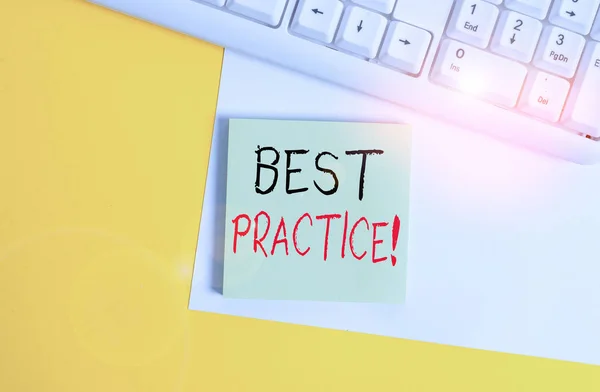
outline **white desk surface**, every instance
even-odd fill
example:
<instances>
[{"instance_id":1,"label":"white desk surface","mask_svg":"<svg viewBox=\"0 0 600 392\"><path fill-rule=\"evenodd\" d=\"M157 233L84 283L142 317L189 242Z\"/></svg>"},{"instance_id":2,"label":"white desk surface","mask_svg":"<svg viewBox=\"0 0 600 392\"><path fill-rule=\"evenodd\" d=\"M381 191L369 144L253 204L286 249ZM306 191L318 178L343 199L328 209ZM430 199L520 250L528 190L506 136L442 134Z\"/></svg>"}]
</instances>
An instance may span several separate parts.
<instances>
[{"instance_id":1,"label":"white desk surface","mask_svg":"<svg viewBox=\"0 0 600 392\"><path fill-rule=\"evenodd\" d=\"M224 61L212 150L190 302L190 309L476 348L581 362L600 365L600 166L581 166L535 154L466 130L462 130L376 100L227 51ZM407 122L414 126L411 195L411 218L407 302L402 306L372 304L293 302L224 299L219 292L222 276L222 258L227 119L233 117L392 122Z\"/></svg>"}]
</instances>

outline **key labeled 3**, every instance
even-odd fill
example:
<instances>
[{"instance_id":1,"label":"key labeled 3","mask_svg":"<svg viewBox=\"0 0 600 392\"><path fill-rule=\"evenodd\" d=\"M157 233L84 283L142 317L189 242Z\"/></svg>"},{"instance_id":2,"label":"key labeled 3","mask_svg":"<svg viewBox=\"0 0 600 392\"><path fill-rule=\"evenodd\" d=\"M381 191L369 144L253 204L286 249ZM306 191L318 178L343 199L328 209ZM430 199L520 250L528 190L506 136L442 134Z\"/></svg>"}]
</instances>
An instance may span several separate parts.
<instances>
[{"instance_id":1,"label":"key labeled 3","mask_svg":"<svg viewBox=\"0 0 600 392\"><path fill-rule=\"evenodd\" d=\"M377 13L355 6L349 6L344 13L340 27L334 43L340 48L368 58L374 58L377 54L387 23L387 19Z\"/></svg>"},{"instance_id":2,"label":"key labeled 3","mask_svg":"<svg viewBox=\"0 0 600 392\"><path fill-rule=\"evenodd\" d=\"M447 30L447 35L452 38L468 43L481 48L487 47L499 13L498 7L488 2L477 0L458 0L455 5Z\"/></svg>"},{"instance_id":3,"label":"key labeled 3","mask_svg":"<svg viewBox=\"0 0 600 392\"><path fill-rule=\"evenodd\" d=\"M402 22L392 22L386 34L379 57L382 63L386 64L411 74L419 74L421 70L425 58L432 38L431 34L427 31Z\"/></svg>"},{"instance_id":4,"label":"key labeled 3","mask_svg":"<svg viewBox=\"0 0 600 392\"><path fill-rule=\"evenodd\" d=\"M547 26L544 30L533 61L536 66L543 70L565 77L570 78L574 75L585 45L585 39L580 35L559 27Z\"/></svg>"},{"instance_id":5,"label":"key labeled 3","mask_svg":"<svg viewBox=\"0 0 600 392\"><path fill-rule=\"evenodd\" d=\"M495 31L494 36L490 45L491 50L499 54L524 62L530 62L532 58L540 36L543 27L541 22L533 18L511 11L504 11L501 15Z\"/></svg>"}]
</instances>

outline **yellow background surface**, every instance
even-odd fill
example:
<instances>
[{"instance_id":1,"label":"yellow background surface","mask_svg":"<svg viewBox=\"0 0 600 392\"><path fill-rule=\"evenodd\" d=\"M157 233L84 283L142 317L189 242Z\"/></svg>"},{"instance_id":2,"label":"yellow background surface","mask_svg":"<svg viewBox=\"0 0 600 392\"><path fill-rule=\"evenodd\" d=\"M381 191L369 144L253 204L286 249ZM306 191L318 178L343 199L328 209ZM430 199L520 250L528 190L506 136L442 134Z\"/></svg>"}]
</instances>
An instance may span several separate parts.
<instances>
[{"instance_id":1,"label":"yellow background surface","mask_svg":"<svg viewBox=\"0 0 600 392\"><path fill-rule=\"evenodd\" d=\"M75 0L0 0L0 391L379 391L600 391L600 368L591 366L487 352L188 311L187 306L223 49Z\"/></svg>"}]
</instances>

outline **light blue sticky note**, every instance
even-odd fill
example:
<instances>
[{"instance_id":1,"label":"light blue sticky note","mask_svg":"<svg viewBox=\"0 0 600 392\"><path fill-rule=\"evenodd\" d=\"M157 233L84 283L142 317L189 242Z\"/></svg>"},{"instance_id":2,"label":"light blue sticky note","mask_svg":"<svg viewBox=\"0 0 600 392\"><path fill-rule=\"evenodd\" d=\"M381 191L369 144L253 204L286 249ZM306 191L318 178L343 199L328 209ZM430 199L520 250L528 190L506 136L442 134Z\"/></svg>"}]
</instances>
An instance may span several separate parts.
<instances>
[{"instance_id":1,"label":"light blue sticky note","mask_svg":"<svg viewBox=\"0 0 600 392\"><path fill-rule=\"evenodd\" d=\"M400 303L404 300L406 285L411 144L411 130L409 125L248 119L231 119L229 123L223 296L233 298Z\"/></svg>"}]
</instances>

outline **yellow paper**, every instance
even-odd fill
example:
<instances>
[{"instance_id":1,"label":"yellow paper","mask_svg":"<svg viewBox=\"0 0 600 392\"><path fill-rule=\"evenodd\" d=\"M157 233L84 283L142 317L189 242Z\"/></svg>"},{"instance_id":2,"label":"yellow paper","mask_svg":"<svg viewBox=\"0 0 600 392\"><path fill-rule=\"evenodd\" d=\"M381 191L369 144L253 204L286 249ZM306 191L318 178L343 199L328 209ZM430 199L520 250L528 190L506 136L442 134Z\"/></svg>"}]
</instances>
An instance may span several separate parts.
<instances>
[{"instance_id":1,"label":"yellow paper","mask_svg":"<svg viewBox=\"0 0 600 392\"><path fill-rule=\"evenodd\" d=\"M436 345L188 311L187 306L218 85L222 49L102 9L79 0L0 0L0 391L14 392L173 391L452 391L599 391L600 370L596 367L446 347Z\"/></svg>"}]
</instances>

